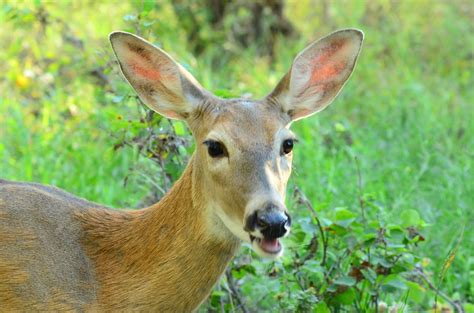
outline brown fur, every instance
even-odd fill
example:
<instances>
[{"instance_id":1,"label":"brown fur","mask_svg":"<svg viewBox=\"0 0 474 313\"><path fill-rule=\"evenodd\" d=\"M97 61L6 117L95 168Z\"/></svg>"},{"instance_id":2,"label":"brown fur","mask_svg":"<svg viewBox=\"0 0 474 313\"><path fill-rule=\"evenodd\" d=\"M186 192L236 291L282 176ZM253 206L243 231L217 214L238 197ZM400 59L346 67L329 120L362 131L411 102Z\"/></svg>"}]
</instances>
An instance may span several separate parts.
<instances>
[{"instance_id":1,"label":"brown fur","mask_svg":"<svg viewBox=\"0 0 474 313\"><path fill-rule=\"evenodd\" d=\"M35 284L35 267L42 266L41 271L48 276L58 265L59 260L54 256L52 262L38 263L39 259L47 256L46 246L51 243L40 241L34 233L42 230L38 227L31 231L21 225L30 223L27 218L20 221L10 216L7 212L13 212L10 206L0 206L1 227L0 240L0 309L13 310L28 307L40 310L68 310L83 309L96 311L139 310L186 312L194 310L206 297L222 273L239 245L238 239L223 240L210 234L203 226L208 223L203 221L207 212L199 193L192 194L193 170L193 160L183 175L168 194L159 203L140 211L121 211L105 209L89 202L89 207L79 199L77 208L72 207L65 194L54 194L55 188L46 193L47 200L64 201L65 212L82 230L75 237L80 243L76 247L64 246L65 253L77 253L77 250L95 266L82 269L94 273L94 277L74 283L70 286L58 286L56 282ZM28 195L30 199L44 197L35 185L23 184L1 181L0 200L11 205L13 198L6 195L14 190L16 195ZM82 299L80 293L70 292L67 288L96 290L87 302ZM57 224L46 217L41 219L47 224ZM47 237L46 240L54 241L62 238ZM39 219L30 222L38 223ZM72 268L74 264L66 264Z\"/></svg>"},{"instance_id":2,"label":"brown fur","mask_svg":"<svg viewBox=\"0 0 474 313\"><path fill-rule=\"evenodd\" d=\"M99 308L116 310L137 309L161 311L188 312L197 307L208 294L230 260L239 244L236 239L232 244L210 237L203 227L203 215L206 211L198 197L193 197L191 193L193 163L191 162L184 174L162 201L150 208L134 212L91 210L77 214L85 228L84 244L88 253L97 265L96 272L101 289L98 294Z\"/></svg>"},{"instance_id":3,"label":"brown fur","mask_svg":"<svg viewBox=\"0 0 474 313\"><path fill-rule=\"evenodd\" d=\"M100 208L97 204L75 197L56 188L30 183L18 183L0 180L0 309L9 311L23 308L30 308L34 310L76 310L82 308L83 304L91 302L95 298L96 288L93 266L80 245L80 239L82 232L79 222L73 219L71 212L94 206Z\"/></svg>"}]
</instances>

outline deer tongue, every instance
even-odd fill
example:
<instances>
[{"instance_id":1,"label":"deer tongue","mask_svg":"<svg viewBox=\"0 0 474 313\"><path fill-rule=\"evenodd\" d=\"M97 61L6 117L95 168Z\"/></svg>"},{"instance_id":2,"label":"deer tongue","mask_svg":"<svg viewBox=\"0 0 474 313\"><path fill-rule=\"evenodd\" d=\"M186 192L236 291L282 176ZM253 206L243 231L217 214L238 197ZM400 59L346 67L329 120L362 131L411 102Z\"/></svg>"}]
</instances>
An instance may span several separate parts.
<instances>
[{"instance_id":1,"label":"deer tongue","mask_svg":"<svg viewBox=\"0 0 474 313\"><path fill-rule=\"evenodd\" d=\"M264 238L265 239L261 239L260 243L260 247L266 252L271 253L278 253L281 249L281 245L278 239L276 238L272 239L268 239Z\"/></svg>"}]
</instances>

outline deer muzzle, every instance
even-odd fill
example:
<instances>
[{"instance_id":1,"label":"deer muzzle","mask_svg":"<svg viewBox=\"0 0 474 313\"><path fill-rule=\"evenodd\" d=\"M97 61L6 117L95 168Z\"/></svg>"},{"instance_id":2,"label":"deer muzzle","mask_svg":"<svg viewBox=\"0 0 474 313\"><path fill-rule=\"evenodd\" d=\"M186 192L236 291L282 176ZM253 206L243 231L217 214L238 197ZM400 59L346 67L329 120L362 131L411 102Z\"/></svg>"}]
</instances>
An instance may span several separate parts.
<instances>
[{"instance_id":1,"label":"deer muzzle","mask_svg":"<svg viewBox=\"0 0 474 313\"><path fill-rule=\"evenodd\" d=\"M257 248L267 256L274 256L282 254L282 246L279 240L279 238L283 237L289 233L291 222L291 218L286 212L285 208L273 203L268 203L261 209L257 210L249 216L247 217L246 224L246 229L249 233L252 244L256 244Z\"/></svg>"}]
</instances>

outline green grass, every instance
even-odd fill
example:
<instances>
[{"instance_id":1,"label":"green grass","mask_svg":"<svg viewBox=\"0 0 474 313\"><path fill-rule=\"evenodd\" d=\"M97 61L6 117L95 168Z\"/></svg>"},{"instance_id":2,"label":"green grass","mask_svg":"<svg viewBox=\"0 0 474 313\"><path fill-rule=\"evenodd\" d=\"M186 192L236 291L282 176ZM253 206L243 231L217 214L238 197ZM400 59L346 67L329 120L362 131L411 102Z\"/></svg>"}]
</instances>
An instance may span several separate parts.
<instances>
[{"instance_id":1,"label":"green grass","mask_svg":"<svg viewBox=\"0 0 474 313\"><path fill-rule=\"evenodd\" d=\"M294 128L301 141L297 148L291 184L300 186L320 211L342 206L359 211L358 193L362 193L376 200L380 216L397 221L402 210L415 209L430 226L424 230L425 240L418 254L424 256L435 278L440 273L447 257L463 233L462 239L454 259L442 280L441 288L453 298L473 303L473 274L474 170L474 87L473 65L474 43L471 4L461 1L452 2L410 1L392 2L346 1L331 5L329 26L322 23L320 5L313 9L310 1L289 1L287 14L301 32L301 39L290 45L281 40L277 48L277 62L271 67L267 59L255 57L251 49L218 67L210 67L212 55L223 53L217 46L198 60L187 52L183 33L170 33L177 23L168 5L163 5L160 18L163 22L157 28L158 33L147 32L143 35L158 42L189 67L206 88L213 90L229 89L233 94L250 93L259 98L269 92L288 68L294 55L310 41L338 28L357 27L365 30L366 38L360 60L352 77L340 96L328 109L316 116L296 124ZM136 205L147 193L149 189L134 169L138 167L153 168L149 161L138 158L137 152L130 149L113 150L116 139L112 134L119 115L131 120L137 116L133 101L113 103L114 92L109 87L102 89L86 70L105 64L113 58L106 35L114 29L133 29L133 24L122 19L124 15L134 12L134 8L126 4L120 6L104 4L76 5L73 11L65 5L47 5L50 15L68 21L68 28L54 23L42 34L38 21L25 10L34 4L9 5L19 12L13 18L5 3L0 19L2 24L0 58L7 61L0 65L4 77L0 82L0 178L39 182L55 185L91 200L118 207ZM70 32L84 41L84 49L67 44L60 34ZM128 89L115 70L110 74L114 91ZM53 86L44 79L46 73L53 74ZM362 182L359 190L358 165ZM128 174L133 178L124 186ZM28 70L35 75L28 79ZM97 12L107 12L106 18Z\"/></svg>"}]
</instances>

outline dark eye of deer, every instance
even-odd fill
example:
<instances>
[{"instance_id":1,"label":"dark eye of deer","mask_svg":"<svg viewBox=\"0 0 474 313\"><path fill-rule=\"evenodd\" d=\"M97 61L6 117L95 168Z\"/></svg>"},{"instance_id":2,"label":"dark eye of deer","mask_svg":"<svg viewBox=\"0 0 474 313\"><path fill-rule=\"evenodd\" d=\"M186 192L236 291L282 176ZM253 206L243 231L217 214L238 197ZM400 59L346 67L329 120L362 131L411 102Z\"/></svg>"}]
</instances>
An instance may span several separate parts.
<instances>
[{"instance_id":1,"label":"dark eye of deer","mask_svg":"<svg viewBox=\"0 0 474 313\"><path fill-rule=\"evenodd\" d=\"M221 157L225 155L226 154L225 149L225 148L222 143L216 141L210 140L208 140L203 143L206 144L208 149L208 154L213 158Z\"/></svg>"},{"instance_id":2,"label":"dark eye of deer","mask_svg":"<svg viewBox=\"0 0 474 313\"><path fill-rule=\"evenodd\" d=\"M282 147L282 152L285 154L289 154L293 149L294 144L294 140L292 139L287 139L283 142Z\"/></svg>"}]
</instances>

